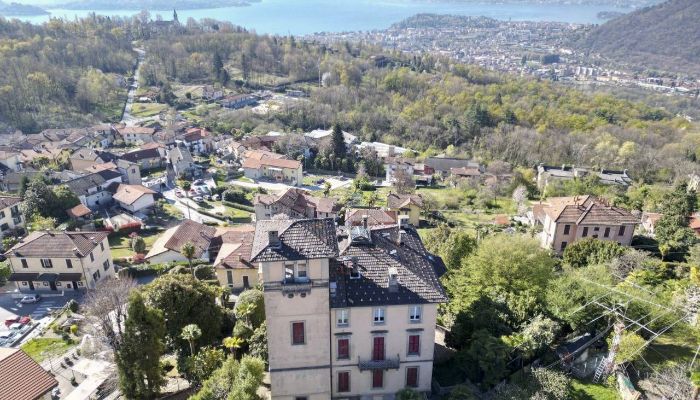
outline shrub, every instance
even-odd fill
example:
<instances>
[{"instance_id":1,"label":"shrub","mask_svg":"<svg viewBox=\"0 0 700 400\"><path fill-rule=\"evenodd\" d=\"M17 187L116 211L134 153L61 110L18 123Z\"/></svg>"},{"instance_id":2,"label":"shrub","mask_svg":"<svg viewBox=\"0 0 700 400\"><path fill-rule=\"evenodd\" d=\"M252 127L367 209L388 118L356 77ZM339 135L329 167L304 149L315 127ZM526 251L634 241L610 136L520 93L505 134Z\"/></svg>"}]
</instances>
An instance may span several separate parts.
<instances>
[{"instance_id":1,"label":"shrub","mask_svg":"<svg viewBox=\"0 0 700 400\"><path fill-rule=\"evenodd\" d=\"M564 263L574 268L580 268L592 264L604 263L622 255L625 251L625 248L616 242L600 240L592 238L577 241L566 247L563 257Z\"/></svg>"},{"instance_id":2,"label":"shrub","mask_svg":"<svg viewBox=\"0 0 700 400\"><path fill-rule=\"evenodd\" d=\"M68 309L73 313L78 312L79 308L79 306L78 302L73 299L69 301L68 305Z\"/></svg>"},{"instance_id":3,"label":"shrub","mask_svg":"<svg viewBox=\"0 0 700 400\"><path fill-rule=\"evenodd\" d=\"M77 336L78 330L78 326L75 324L74 324L70 326L70 332L75 336Z\"/></svg>"}]
</instances>

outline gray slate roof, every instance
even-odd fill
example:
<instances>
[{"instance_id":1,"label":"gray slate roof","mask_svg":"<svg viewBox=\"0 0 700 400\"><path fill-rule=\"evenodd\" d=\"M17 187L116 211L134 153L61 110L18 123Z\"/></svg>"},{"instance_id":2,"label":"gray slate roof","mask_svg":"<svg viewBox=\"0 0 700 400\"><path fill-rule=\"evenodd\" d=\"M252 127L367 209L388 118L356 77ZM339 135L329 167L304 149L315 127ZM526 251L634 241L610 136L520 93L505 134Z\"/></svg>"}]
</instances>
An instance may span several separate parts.
<instances>
[{"instance_id":1,"label":"gray slate roof","mask_svg":"<svg viewBox=\"0 0 700 400\"><path fill-rule=\"evenodd\" d=\"M314 259L338 257L338 246L334 221L330 219L302 219L300 220L265 220L257 222L251 257L251 261L257 262ZM268 233L272 231L277 231L280 242L280 247L270 246Z\"/></svg>"},{"instance_id":2,"label":"gray slate roof","mask_svg":"<svg viewBox=\"0 0 700 400\"><path fill-rule=\"evenodd\" d=\"M88 189L103 185L106 181L122 176L119 172L111 170L105 170L83 176L64 183L70 188L72 192L78 196L83 195L88 195Z\"/></svg>"},{"instance_id":3,"label":"gray slate roof","mask_svg":"<svg viewBox=\"0 0 700 400\"><path fill-rule=\"evenodd\" d=\"M401 228L395 226L386 228L370 230L371 243L363 242L353 243L347 240L342 245L341 255L338 261L332 263L330 273L331 285L335 285L335 294L331 294L331 307L338 308L361 306L439 303L447 301L447 296L438 279L447 271L441 258L427 252L415 229L409 227ZM395 269L398 274L399 289L392 292L389 288L389 268ZM353 266L353 259L355 259L360 273L360 279L354 279L349 276ZM397 243L401 231L401 245Z\"/></svg>"}]
</instances>

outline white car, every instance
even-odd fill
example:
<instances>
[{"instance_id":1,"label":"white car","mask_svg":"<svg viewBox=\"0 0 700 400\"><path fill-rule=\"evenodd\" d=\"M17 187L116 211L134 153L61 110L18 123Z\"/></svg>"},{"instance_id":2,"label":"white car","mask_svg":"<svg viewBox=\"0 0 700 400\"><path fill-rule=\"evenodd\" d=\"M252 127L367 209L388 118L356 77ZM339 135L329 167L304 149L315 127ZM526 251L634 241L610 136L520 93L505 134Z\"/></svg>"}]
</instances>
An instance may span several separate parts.
<instances>
[{"instance_id":1,"label":"white car","mask_svg":"<svg viewBox=\"0 0 700 400\"><path fill-rule=\"evenodd\" d=\"M201 196L197 196L193 198L194 201L198 203L202 203L204 201L202 197Z\"/></svg>"},{"instance_id":2,"label":"white car","mask_svg":"<svg viewBox=\"0 0 700 400\"><path fill-rule=\"evenodd\" d=\"M19 323L15 323L11 325L10 325L9 329L12 331L22 330L23 326L25 326Z\"/></svg>"},{"instance_id":3,"label":"white car","mask_svg":"<svg viewBox=\"0 0 700 400\"><path fill-rule=\"evenodd\" d=\"M3 331L5 332L0 332L0 341L4 341L9 339L13 337L15 333L10 331Z\"/></svg>"},{"instance_id":4,"label":"white car","mask_svg":"<svg viewBox=\"0 0 700 400\"><path fill-rule=\"evenodd\" d=\"M28 295L23 297L20 301L20 303L25 304L30 304L39 302L41 298L41 296L37 294L32 294L34 295Z\"/></svg>"}]
</instances>

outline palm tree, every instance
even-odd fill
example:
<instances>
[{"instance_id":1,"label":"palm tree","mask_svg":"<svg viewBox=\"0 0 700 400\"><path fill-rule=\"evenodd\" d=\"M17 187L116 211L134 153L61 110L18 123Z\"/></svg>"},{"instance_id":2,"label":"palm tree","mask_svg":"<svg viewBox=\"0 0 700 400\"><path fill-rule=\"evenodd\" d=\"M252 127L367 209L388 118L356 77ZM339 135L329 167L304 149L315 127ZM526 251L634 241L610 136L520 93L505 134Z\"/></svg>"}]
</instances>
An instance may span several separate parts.
<instances>
[{"instance_id":1,"label":"palm tree","mask_svg":"<svg viewBox=\"0 0 700 400\"><path fill-rule=\"evenodd\" d=\"M202 333L201 329L195 324L189 324L182 329L181 338L188 341L190 346L191 353L192 357L195 353L195 341L201 337Z\"/></svg>"},{"instance_id":2,"label":"palm tree","mask_svg":"<svg viewBox=\"0 0 700 400\"><path fill-rule=\"evenodd\" d=\"M223 344L226 348L230 350L235 359L237 354L237 352L243 345L244 344L244 340L240 337L232 336L233 337L228 337L223 339Z\"/></svg>"},{"instance_id":3,"label":"palm tree","mask_svg":"<svg viewBox=\"0 0 700 400\"><path fill-rule=\"evenodd\" d=\"M195 247L193 243L188 241L181 247L181 253L188 261L189 265L193 278L195 278L195 275L192 262L193 259L195 254Z\"/></svg>"}]
</instances>

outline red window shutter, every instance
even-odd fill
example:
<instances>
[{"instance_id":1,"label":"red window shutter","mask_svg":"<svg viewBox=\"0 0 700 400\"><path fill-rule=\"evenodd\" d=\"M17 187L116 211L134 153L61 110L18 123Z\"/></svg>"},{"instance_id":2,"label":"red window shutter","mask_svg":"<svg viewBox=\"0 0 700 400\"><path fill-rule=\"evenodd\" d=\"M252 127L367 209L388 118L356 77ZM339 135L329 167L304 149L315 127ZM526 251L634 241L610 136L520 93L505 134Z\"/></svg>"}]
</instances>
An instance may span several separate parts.
<instances>
[{"instance_id":1,"label":"red window shutter","mask_svg":"<svg viewBox=\"0 0 700 400\"><path fill-rule=\"evenodd\" d=\"M349 339L338 339L338 358L341 359L345 359L349 358Z\"/></svg>"},{"instance_id":2,"label":"red window shutter","mask_svg":"<svg viewBox=\"0 0 700 400\"><path fill-rule=\"evenodd\" d=\"M374 370L373 372L372 383L372 387L375 388L382 388L383 386L383 370Z\"/></svg>"},{"instance_id":3,"label":"red window shutter","mask_svg":"<svg viewBox=\"0 0 700 400\"><path fill-rule=\"evenodd\" d=\"M338 392L346 392L350 391L349 372L339 372L338 375Z\"/></svg>"},{"instance_id":4,"label":"red window shutter","mask_svg":"<svg viewBox=\"0 0 700 400\"><path fill-rule=\"evenodd\" d=\"M305 342L304 333L304 323L302 322L296 322L292 324L293 328L293 343L296 344L302 344Z\"/></svg>"},{"instance_id":5,"label":"red window shutter","mask_svg":"<svg viewBox=\"0 0 700 400\"><path fill-rule=\"evenodd\" d=\"M411 354L418 354L420 351L420 336L418 335L411 335L409 336L409 340L408 353Z\"/></svg>"},{"instance_id":6,"label":"red window shutter","mask_svg":"<svg viewBox=\"0 0 700 400\"><path fill-rule=\"evenodd\" d=\"M406 371L406 386L411 387L417 387L418 385L418 368L414 367L408 367Z\"/></svg>"},{"instance_id":7,"label":"red window shutter","mask_svg":"<svg viewBox=\"0 0 700 400\"><path fill-rule=\"evenodd\" d=\"M384 360L384 337L374 337L373 342L373 360Z\"/></svg>"}]
</instances>

